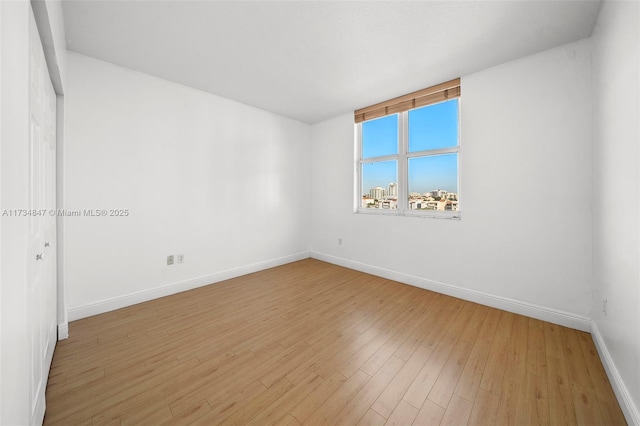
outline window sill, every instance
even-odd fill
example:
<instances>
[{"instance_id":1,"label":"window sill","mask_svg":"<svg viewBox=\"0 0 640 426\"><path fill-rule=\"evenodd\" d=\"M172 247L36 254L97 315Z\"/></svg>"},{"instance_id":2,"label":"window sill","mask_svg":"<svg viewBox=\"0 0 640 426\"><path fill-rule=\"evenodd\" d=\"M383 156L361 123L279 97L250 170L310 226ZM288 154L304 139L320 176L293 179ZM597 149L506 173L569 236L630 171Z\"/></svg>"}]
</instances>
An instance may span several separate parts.
<instances>
[{"instance_id":1,"label":"window sill","mask_svg":"<svg viewBox=\"0 0 640 426\"><path fill-rule=\"evenodd\" d=\"M359 208L354 211L354 214L376 215L389 216L412 217L418 218L437 219L461 220L461 212L459 211L454 212L434 211L399 210L364 208Z\"/></svg>"}]
</instances>

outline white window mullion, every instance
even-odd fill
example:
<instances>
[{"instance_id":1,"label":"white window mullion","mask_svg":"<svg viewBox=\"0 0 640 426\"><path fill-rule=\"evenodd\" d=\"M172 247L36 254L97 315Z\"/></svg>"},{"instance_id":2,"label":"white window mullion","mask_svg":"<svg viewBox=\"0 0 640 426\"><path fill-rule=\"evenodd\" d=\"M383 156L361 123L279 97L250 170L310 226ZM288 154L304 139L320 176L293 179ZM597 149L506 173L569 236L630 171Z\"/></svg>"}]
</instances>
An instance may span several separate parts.
<instances>
[{"instance_id":1,"label":"white window mullion","mask_svg":"<svg viewBox=\"0 0 640 426\"><path fill-rule=\"evenodd\" d=\"M354 212L357 212L360 207L361 207L363 194L362 183L362 123L358 123L355 127L355 140L357 141L354 154L355 158L354 163L355 163L354 190L356 197L354 204Z\"/></svg>"},{"instance_id":2,"label":"white window mullion","mask_svg":"<svg viewBox=\"0 0 640 426\"><path fill-rule=\"evenodd\" d=\"M462 191L462 187L461 182L462 178L461 159L461 137L462 139L461 130L461 101L459 98L458 103L458 114L457 118L458 122L458 133L457 156L457 167L458 173L457 177L458 179L457 183L458 197L458 207L457 218L461 218L462 206L462 198L463 200Z\"/></svg>"},{"instance_id":3,"label":"white window mullion","mask_svg":"<svg viewBox=\"0 0 640 426\"><path fill-rule=\"evenodd\" d=\"M457 153L459 152L459 147L454 147L452 148L448 148L428 150L412 152L407 154L407 158L420 157L438 155Z\"/></svg>"},{"instance_id":4,"label":"white window mullion","mask_svg":"<svg viewBox=\"0 0 640 426\"><path fill-rule=\"evenodd\" d=\"M397 204L399 212L403 212L407 209L408 191L408 166L407 162L408 142L408 114L406 111L399 114L399 129L398 133L399 141L398 170L398 200Z\"/></svg>"},{"instance_id":5,"label":"white window mullion","mask_svg":"<svg viewBox=\"0 0 640 426\"><path fill-rule=\"evenodd\" d=\"M363 163L373 163L377 162L390 161L397 160L398 156L397 154L392 154L394 155L388 155L376 157L371 157L364 159L363 159L359 162Z\"/></svg>"}]
</instances>

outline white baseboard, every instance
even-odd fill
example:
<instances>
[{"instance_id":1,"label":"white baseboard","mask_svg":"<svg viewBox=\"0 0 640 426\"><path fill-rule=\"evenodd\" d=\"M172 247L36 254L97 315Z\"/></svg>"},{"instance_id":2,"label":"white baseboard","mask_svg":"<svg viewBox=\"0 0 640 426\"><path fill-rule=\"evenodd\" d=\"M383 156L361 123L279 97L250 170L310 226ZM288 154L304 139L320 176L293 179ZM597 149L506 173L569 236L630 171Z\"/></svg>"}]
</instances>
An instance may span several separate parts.
<instances>
[{"instance_id":1,"label":"white baseboard","mask_svg":"<svg viewBox=\"0 0 640 426\"><path fill-rule=\"evenodd\" d=\"M72 321L88 317L159 298L207 285L230 279L304 259L309 257L309 251L298 253L224 271L179 282L167 284L162 286L100 301L84 305L71 307L68 310L68 320Z\"/></svg>"},{"instance_id":2,"label":"white baseboard","mask_svg":"<svg viewBox=\"0 0 640 426\"><path fill-rule=\"evenodd\" d=\"M633 425L640 426L640 409L635 405L630 393L623 380L614 362L596 323L592 319L591 324L591 332L594 342L604 366L606 372L615 394L623 412L626 420L629 425Z\"/></svg>"},{"instance_id":3,"label":"white baseboard","mask_svg":"<svg viewBox=\"0 0 640 426\"><path fill-rule=\"evenodd\" d=\"M69 337L69 333L68 322L64 322L66 323L58 324L58 341L66 339Z\"/></svg>"},{"instance_id":4,"label":"white baseboard","mask_svg":"<svg viewBox=\"0 0 640 426\"><path fill-rule=\"evenodd\" d=\"M489 294L411 275L322 253L311 251L311 257L323 261L410 285L444 294L465 300L523 315L579 330L589 332L591 325L589 318L582 316L503 297Z\"/></svg>"}]
</instances>

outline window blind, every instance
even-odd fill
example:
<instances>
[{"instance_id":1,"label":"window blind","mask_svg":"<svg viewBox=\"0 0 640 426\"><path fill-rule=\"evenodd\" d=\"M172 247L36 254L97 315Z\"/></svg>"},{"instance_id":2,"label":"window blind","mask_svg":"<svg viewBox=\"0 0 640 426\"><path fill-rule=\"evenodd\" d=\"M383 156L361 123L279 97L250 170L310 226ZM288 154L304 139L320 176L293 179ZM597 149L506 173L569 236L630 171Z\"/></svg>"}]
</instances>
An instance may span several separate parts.
<instances>
[{"instance_id":1,"label":"window blind","mask_svg":"<svg viewBox=\"0 0 640 426\"><path fill-rule=\"evenodd\" d=\"M459 97L461 93L460 84L460 77L453 80L411 93L386 101L375 104L355 111L354 114L356 123L397 113Z\"/></svg>"}]
</instances>

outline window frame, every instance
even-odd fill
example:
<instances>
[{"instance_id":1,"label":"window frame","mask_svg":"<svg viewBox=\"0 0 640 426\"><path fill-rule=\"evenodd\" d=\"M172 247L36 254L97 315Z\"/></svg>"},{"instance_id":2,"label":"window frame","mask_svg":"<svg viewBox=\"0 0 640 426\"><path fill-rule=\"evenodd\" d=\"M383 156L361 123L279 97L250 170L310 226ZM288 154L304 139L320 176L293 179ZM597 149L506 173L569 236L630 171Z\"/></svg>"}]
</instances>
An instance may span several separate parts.
<instances>
[{"instance_id":1,"label":"window frame","mask_svg":"<svg viewBox=\"0 0 640 426\"><path fill-rule=\"evenodd\" d=\"M354 213L430 218L447 219L461 219L462 205L461 176L461 119L461 97L457 97L458 106L457 113L457 145L453 147L409 152L409 142L408 138L409 128L409 111L427 107L454 100L450 99L388 115L398 115L398 149L397 154L387 155L363 159L362 139L363 135L362 124L384 117L377 117L355 123L354 135L355 139L355 194ZM414 158L457 153L457 179L458 211L414 210L409 208L408 198L409 194L408 187L408 177L409 159ZM398 192L396 209L367 208L362 206L362 199L365 193L363 186L363 165L368 163L386 161L397 160L397 186Z\"/></svg>"}]
</instances>

